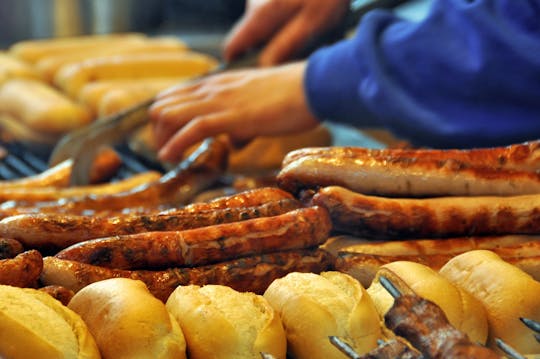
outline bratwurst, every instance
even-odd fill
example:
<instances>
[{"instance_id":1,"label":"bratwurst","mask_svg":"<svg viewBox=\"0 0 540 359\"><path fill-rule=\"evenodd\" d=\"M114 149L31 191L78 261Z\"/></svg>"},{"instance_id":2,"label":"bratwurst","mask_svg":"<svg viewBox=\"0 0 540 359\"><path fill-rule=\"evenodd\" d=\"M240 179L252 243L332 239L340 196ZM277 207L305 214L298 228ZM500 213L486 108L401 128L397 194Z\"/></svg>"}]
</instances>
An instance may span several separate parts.
<instances>
[{"instance_id":1,"label":"bratwurst","mask_svg":"<svg viewBox=\"0 0 540 359\"><path fill-rule=\"evenodd\" d=\"M308 272L319 273L328 269L330 264L329 254L321 250L303 250L282 251L269 254L247 257L200 267L188 268L172 268L160 271L140 270L131 271L129 270L113 269L51 257L45 257L41 281L45 285L60 285L76 292L88 284L110 278L124 277L141 280L146 284L151 293L159 299L165 301L178 285L196 285L217 284L229 286L239 291L250 291L261 295L272 281L291 272Z\"/></svg>"},{"instance_id":2,"label":"bratwurst","mask_svg":"<svg viewBox=\"0 0 540 359\"><path fill-rule=\"evenodd\" d=\"M379 155L378 153L367 150L338 150L335 156L323 154L301 156L283 167L277 177L278 187L296 194L305 189L316 189L320 187L336 185L345 187L360 193L397 197L463 196L497 195L501 196L540 193L540 173L498 166L492 167L478 163L474 166L452 159L445 159L445 153L441 152L441 159L418 156L415 152L407 152L406 156Z\"/></svg>"},{"instance_id":3,"label":"bratwurst","mask_svg":"<svg viewBox=\"0 0 540 359\"><path fill-rule=\"evenodd\" d=\"M315 247L326 241L331 229L331 223L327 211L321 207L314 206L295 210L273 217L258 218L239 222L216 225L183 231L149 232L91 240L76 244L63 250L56 254L57 258L75 261L117 269L146 269L185 266L195 266L277 251Z\"/></svg>"},{"instance_id":4,"label":"bratwurst","mask_svg":"<svg viewBox=\"0 0 540 359\"><path fill-rule=\"evenodd\" d=\"M330 213L335 231L337 231L362 237L391 239L404 238L418 238L451 237L478 235L517 234L540 234L540 194L500 197L443 197L418 199L404 198L389 198L364 195L342 187L331 186L319 189L312 198L312 204L326 207Z\"/></svg>"},{"instance_id":5,"label":"bratwurst","mask_svg":"<svg viewBox=\"0 0 540 359\"><path fill-rule=\"evenodd\" d=\"M25 214L8 217L0 221L0 236L17 239L28 248L52 250L58 250L86 240L113 236L155 231L176 231L196 228L225 223L236 222L249 219L279 215L302 206L300 202L292 198L270 202L256 207L235 207L220 209L195 211L191 208L181 208L158 214L141 215L135 214L128 214L120 216L106 217L54 214Z\"/></svg>"}]
</instances>

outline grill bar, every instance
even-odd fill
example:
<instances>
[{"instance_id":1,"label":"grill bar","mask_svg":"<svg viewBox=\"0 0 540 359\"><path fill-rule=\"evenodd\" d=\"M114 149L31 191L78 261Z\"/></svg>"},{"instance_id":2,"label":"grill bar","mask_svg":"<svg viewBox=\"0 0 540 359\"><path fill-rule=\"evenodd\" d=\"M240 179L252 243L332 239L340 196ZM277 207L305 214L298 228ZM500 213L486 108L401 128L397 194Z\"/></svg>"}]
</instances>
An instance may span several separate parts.
<instances>
[{"instance_id":1,"label":"grill bar","mask_svg":"<svg viewBox=\"0 0 540 359\"><path fill-rule=\"evenodd\" d=\"M15 142L10 142L6 143L0 143L1 147L5 148L7 155L0 159L0 180L11 180L30 176L38 174L44 171L48 168L48 159L50 155L50 151L28 147L21 143ZM164 170L158 163L151 163L132 151L125 145L121 145L115 148L122 160L122 165L115 176L111 181L114 181L130 177L135 174L153 170L164 172Z\"/></svg>"}]
</instances>

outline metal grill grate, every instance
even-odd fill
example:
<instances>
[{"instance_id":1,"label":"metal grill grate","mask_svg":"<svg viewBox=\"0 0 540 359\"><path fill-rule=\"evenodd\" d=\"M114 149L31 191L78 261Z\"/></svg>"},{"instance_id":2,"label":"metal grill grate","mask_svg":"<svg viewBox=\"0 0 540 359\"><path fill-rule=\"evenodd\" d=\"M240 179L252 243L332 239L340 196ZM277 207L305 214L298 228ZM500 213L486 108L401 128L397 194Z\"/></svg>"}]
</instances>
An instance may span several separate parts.
<instances>
[{"instance_id":1,"label":"metal grill grate","mask_svg":"<svg viewBox=\"0 0 540 359\"><path fill-rule=\"evenodd\" d=\"M48 168L48 159L51 152L41 149L32 148L18 142L9 142L5 143L0 143L0 146L4 148L7 153L4 157L0 159L0 180L9 180L26 177L38 174L44 171ZM126 145L122 145L115 148L122 160L122 164L112 181L118 180L130 177L136 174L151 170L157 170L164 173L164 170L159 164L151 162L143 158L132 151Z\"/></svg>"}]
</instances>

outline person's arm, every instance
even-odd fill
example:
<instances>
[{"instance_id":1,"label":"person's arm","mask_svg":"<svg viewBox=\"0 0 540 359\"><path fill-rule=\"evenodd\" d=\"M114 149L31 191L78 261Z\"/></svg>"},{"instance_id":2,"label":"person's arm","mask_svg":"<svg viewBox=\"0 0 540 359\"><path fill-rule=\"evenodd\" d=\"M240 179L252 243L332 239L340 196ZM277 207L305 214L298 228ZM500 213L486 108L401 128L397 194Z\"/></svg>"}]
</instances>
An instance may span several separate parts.
<instances>
[{"instance_id":1,"label":"person's arm","mask_svg":"<svg viewBox=\"0 0 540 359\"><path fill-rule=\"evenodd\" d=\"M438 147L462 147L485 146L518 142L540 137L540 0L440 0L435 2L427 18L419 23L407 22L387 12L375 11L364 17L354 38L334 46L319 50L309 58L305 82L308 101L316 117L352 123L359 126L372 125L386 128L418 145Z\"/></svg>"}]
</instances>

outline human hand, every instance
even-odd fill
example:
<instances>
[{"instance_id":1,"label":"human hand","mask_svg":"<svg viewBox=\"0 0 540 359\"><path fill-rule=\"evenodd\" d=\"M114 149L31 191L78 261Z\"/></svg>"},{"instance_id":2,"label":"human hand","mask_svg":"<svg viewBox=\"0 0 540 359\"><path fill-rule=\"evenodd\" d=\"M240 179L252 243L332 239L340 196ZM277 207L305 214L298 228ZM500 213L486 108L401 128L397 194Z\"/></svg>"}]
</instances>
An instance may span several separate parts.
<instances>
[{"instance_id":1,"label":"human hand","mask_svg":"<svg viewBox=\"0 0 540 359\"><path fill-rule=\"evenodd\" d=\"M337 27L344 20L351 0L249 0L246 12L230 33L225 41L224 52L225 59L229 61L237 57L244 52L263 43L267 43L259 58L259 64L266 66L278 64L291 58L296 52L301 50L315 38Z\"/></svg>"},{"instance_id":2,"label":"human hand","mask_svg":"<svg viewBox=\"0 0 540 359\"><path fill-rule=\"evenodd\" d=\"M208 137L227 134L233 143L244 143L258 136L266 136L295 133L313 128L319 123L309 110L304 93L303 82L305 62L271 68L234 71L211 76L186 85L177 86L167 90L160 94L150 110L156 142L160 150L158 155L161 160L174 162L181 159L184 151L192 145Z\"/></svg>"}]
</instances>

